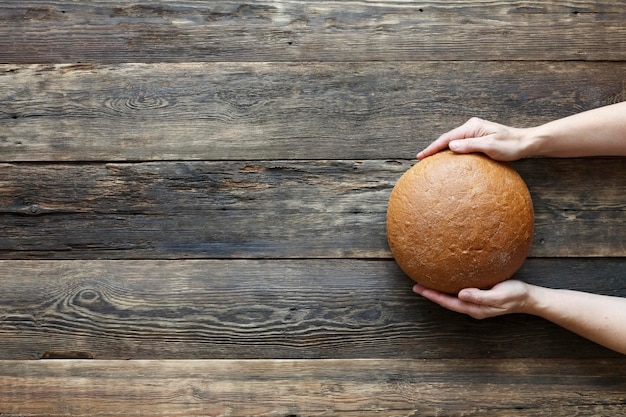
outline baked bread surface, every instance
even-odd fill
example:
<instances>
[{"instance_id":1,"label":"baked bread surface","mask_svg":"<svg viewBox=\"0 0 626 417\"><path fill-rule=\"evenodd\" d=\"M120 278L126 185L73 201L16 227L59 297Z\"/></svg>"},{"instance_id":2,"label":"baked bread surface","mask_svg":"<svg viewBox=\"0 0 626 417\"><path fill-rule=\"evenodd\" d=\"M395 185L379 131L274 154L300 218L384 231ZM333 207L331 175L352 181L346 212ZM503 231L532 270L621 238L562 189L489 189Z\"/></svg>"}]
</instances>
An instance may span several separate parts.
<instances>
[{"instance_id":1,"label":"baked bread surface","mask_svg":"<svg viewBox=\"0 0 626 417\"><path fill-rule=\"evenodd\" d=\"M405 172L397 182L391 194L387 212L387 239L394 258L405 273L415 281L426 287L453 294L467 287L488 288L511 277L521 266L529 253L533 237L534 215L531 197L526 184L516 171L507 164L495 161L482 154L456 154L449 151L444 151L424 159Z\"/></svg>"}]
</instances>

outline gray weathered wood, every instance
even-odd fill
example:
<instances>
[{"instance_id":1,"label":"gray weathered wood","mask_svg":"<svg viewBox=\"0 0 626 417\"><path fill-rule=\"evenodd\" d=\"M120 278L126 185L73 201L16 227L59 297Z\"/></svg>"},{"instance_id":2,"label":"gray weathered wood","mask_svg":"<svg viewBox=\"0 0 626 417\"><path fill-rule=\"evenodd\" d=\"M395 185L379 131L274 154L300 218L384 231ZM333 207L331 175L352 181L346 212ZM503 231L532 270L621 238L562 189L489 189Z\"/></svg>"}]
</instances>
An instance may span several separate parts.
<instances>
[{"instance_id":1,"label":"gray weathered wood","mask_svg":"<svg viewBox=\"0 0 626 417\"><path fill-rule=\"evenodd\" d=\"M609 357L615 354L539 318L515 315L479 321L443 309L411 292L413 282L402 273L393 261L329 260L251 260L161 261L129 260L125 261L0 261L3 276L0 286L0 359L32 359L44 357L113 359L286 358L517 358L559 357L564 358ZM516 277L535 284L626 297L623 273L626 259L548 259L528 259Z\"/></svg>"},{"instance_id":2,"label":"gray weathered wood","mask_svg":"<svg viewBox=\"0 0 626 417\"><path fill-rule=\"evenodd\" d=\"M85 164L0 164L0 226L3 236L0 240L0 259L48 258L65 259L98 258L312 258L390 258L385 229L387 202L394 183L414 161L336 160L330 161L176 162ZM528 160L515 163L528 184L535 203L536 231L531 256L626 256L626 166L619 158L562 160Z\"/></svg>"},{"instance_id":3,"label":"gray weathered wood","mask_svg":"<svg viewBox=\"0 0 626 417\"><path fill-rule=\"evenodd\" d=\"M200 160L313 159L367 159L410 158L441 134L475 115L519 127L534 125L626 98L624 82L625 63L485 62L445 62L385 63L311 63L301 64L269 63L163 64L0 66L0 161Z\"/></svg>"},{"instance_id":4,"label":"gray weathered wood","mask_svg":"<svg viewBox=\"0 0 626 417\"><path fill-rule=\"evenodd\" d=\"M229 0L211 1L183 1L163 0L140 4L118 0L89 2L4 0L0 15L0 62L19 63L213 61L316 61L480 60L626 60L626 11L622 2L604 1L576 1L508 2L485 0L406 2L393 1L357 2L344 0L319 2L270 0L250 3Z\"/></svg>"},{"instance_id":5,"label":"gray weathered wood","mask_svg":"<svg viewBox=\"0 0 626 417\"><path fill-rule=\"evenodd\" d=\"M23 416L336 416L618 416L623 415L626 367L623 357L535 316L511 315L480 321L444 309L410 292L412 283L389 257L384 234L386 201L394 181L413 163L416 151L473 115L516 126L529 126L626 99L626 5L616 1L558 0L513 3L496 0L369 1L97 0L3 0L0 7L0 415ZM626 297L626 166L621 159L522 160L514 164L531 188L537 217L532 255L515 277L535 284Z\"/></svg>"},{"instance_id":6,"label":"gray weathered wood","mask_svg":"<svg viewBox=\"0 0 626 417\"><path fill-rule=\"evenodd\" d=\"M560 416L619 415L623 410L626 385L626 361L622 359L605 360L523 359L467 361L463 360L405 360L331 360L297 361L291 360L211 361L0 361L0 410L3 416L42 416L59 415L90 416L163 416L301 416L324 415L343 416L424 417L437 415L454 416Z\"/></svg>"}]
</instances>

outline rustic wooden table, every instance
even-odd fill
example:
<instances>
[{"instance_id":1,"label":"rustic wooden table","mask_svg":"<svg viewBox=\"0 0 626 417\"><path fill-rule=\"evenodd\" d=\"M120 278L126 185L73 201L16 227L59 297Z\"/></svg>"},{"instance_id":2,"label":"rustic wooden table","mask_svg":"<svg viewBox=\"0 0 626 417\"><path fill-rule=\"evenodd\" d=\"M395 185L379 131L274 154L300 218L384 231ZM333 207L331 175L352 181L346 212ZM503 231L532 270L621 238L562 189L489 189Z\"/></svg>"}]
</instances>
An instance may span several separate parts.
<instances>
[{"instance_id":1,"label":"rustic wooden table","mask_svg":"<svg viewBox=\"0 0 626 417\"><path fill-rule=\"evenodd\" d=\"M385 237L385 208L393 184L415 161L415 153L443 132L475 116L524 127L626 99L626 4L608 1L495 2L491 1L239 1L3 0L0 15L0 416L113 416L134 415L287 416L526 416L623 415L626 398L626 362L623 357L535 317L516 315L480 321L446 311L411 293L411 283L391 259ZM622 157L563 160L527 160L514 163L531 190L537 214L532 254L516 277L537 284L626 297L626 165Z\"/></svg>"}]
</instances>

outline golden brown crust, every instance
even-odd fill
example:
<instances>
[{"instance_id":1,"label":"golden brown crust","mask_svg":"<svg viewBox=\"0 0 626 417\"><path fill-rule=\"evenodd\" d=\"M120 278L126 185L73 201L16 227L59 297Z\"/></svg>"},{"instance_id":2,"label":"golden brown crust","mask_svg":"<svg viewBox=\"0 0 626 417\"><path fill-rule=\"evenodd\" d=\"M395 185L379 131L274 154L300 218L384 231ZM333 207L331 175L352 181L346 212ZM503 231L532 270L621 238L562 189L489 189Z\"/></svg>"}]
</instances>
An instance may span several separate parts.
<instances>
[{"instance_id":1,"label":"golden brown crust","mask_svg":"<svg viewBox=\"0 0 626 417\"><path fill-rule=\"evenodd\" d=\"M406 172L398 181L391 194L387 214L387 237L393 256L406 274L420 284L443 292L455 294L467 287L488 288L512 276L522 265L530 250L533 235L534 217L531 196L523 180L515 170L506 164L495 161L481 154L455 154L446 150L425 159Z\"/></svg>"}]
</instances>

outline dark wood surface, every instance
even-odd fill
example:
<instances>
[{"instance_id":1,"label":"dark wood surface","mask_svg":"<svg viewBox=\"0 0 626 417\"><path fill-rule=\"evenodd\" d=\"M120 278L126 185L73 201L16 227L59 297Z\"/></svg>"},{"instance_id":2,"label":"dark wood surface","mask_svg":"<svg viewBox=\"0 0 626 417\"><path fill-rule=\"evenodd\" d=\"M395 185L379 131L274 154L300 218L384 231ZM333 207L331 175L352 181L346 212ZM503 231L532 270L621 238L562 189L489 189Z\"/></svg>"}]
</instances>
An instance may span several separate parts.
<instances>
[{"instance_id":1,"label":"dark wood surface","mask_svg":"<svg viewBox=\"0 0 626 417\"><path fill-rule=\"evenodd\" d=\"M325 159L407 159L444 132L475 116L520 126L529 126L626 99L626 86L623 75L626 70L625 62L537 62L481 61L457 62L427 61L423 62L206 63L134 64L0 65L0 91L2 95L0 149L4 161L89 161Z\"/></svg>"},{"instance_id":2,"label":"dark wood surface","mask_svg":"<svg viewBox=\"0 0 626 417\"><path fill-rule=\"evenodd\" d=\"M97 0L85 2L4 0L0 48L0 61L35 63L102 62L154 62L263 61L299 62L308 61L401 61L424 60L623 60L626 56L626 28L623 23L626 14L622 2L596 1L505 2L492 0L407 2L400 1L358 2L349 0L322 2L304 0L255 2L189 0L185 1L163 0L139 3L125 1Z\"/></svg>"},{"instance_id":3,"label":"dark wood surface","mask_svg":"<svg viewBox=\"0 0 626 417\"><path fill-rule=\"evenodd\" d=\"M71 358L77 355L99 359L289 358L304 359L335 358L426 359L455 358L462 359L548 357L571 358L612 357L613 353L538 318L520 315L477 321L439 308L413 294L410 281L391 260L379 261L342 259L343 260L168 260L1 261L0 266L10 278L4 280L0 303L3 307L3 319L0 329L0 359L36 359L50 356ZM519 278L536 284L616 295L624 294L623 273L626 263L623 258L577 259L533 258L517 273Z\"/></svg>"},{"instance_id":4,"label":"dark wood surface","mask_svg":"<svg viewBox=\"0 0 626 417\"><path fill-rule=\"evenodd\" d=\"M170 161L144 163L117 163L61 164L17 163L0 165L0 181L11 186L0 189L0 214L6 235L0 244L0 259L82 259L92 257L114 259L145 258L390 258L385 235L386 208L389 195L396 181L415 161L408 160L276 160L269 161ZM535 236L530 256L543 257L578 256L626 256L626 165L621 158L521 161L514 164L529 186L535 210Z\"/></svg>"},{"instance_id":5,"label":"dark wood surface","mask_svg":"<svg viewBox=\"0 0 626 417\"><path fill-rule=\"evenodd\" d=\"M626 361L622 358L613 360L591 359L574 360L560 359L533 360L513 359L505 362L487 359L472 361L450 359L430 360L273 360L243 361L239 360L113 361L0 361L0 384L9 388L7 398L29 398L22 406L11 403L4 406L9 415L120 415L119 397L124 399L123 415L227 416L232 415L312 416L323 415L358 417L365 415L400 416L559 416L622 415L624 404L625 380L614 375L626 373ZM89 401L95 397L108 401Z\"/></svg>"},{"instance_id":6,"label":"dark wood surface","mask_svg":"<svg viewBox=\"0 0 626 417\"><path fill-rule=\"evenodd\" d=\"M180 415L283 416L335 415L350 416L530 416L623 415L626 370L623 357L534 316L514 315L479 321L440 308L410 292L412 283L392 260L385 238L385 212L390 191L401 174L416 162L413 155L437 136L474 115L517 126L529 126L626 99L626 6L618 2L584 1L509 2L491 1L426 2L278 1L24 1L10 0L0 3L0 416ZM530 159L513 163L529 186L537 215L531 256L515 277L539 285L626 297L626 165L623 158Z\"/></svg>"}]
</instances>

